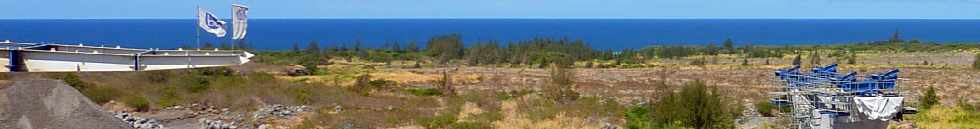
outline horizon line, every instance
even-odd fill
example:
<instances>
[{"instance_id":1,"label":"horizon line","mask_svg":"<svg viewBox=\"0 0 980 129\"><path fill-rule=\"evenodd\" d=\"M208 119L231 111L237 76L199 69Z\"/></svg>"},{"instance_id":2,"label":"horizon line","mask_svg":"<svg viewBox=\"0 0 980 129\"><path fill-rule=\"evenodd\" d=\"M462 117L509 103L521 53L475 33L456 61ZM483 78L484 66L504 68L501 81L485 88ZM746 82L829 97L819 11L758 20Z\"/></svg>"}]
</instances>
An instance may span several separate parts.
<instances>
[{"instance_id":1,"label":"horizon line","mask_svg":"<svg viewBox=\"0 0 980 129\"><path fill-rule=\"evenodd\" d=\"M648 19L655 20L670 20L674 19L679 20L696 20L700 19L711 20L980 20L980 18L908 18L886 17L257 17L249 19L282 19L286 20L295 19L297 20L304 19L376 19L380 20L387 19L469 19L525 19L529 20L544 19L554 19L559 20L563 19L576 20L598 19L619 20L644 20ZM198 19L194 17L108 17L106 18L0 18L0 20L141 20L175 20ZM224 19L231 19L229 18L221 18Z\"/></svg>"}]
</instances>

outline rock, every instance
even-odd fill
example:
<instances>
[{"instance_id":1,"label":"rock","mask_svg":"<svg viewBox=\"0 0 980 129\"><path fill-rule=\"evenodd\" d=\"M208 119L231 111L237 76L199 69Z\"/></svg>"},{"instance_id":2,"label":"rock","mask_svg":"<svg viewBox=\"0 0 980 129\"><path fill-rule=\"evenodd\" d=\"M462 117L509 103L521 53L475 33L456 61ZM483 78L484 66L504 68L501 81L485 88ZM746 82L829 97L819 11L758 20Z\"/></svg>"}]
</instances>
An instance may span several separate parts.
<instances>
[{"instance_id":1,"label":"rock","mask_svg":"<svg viewBox=\"0 0 980 129\"><path fill-rule=\"evenodd\" d=\"M138 129L165 129L161 123L157 120L138 117L130 113L122 112L116 112L114 116L118 119L119 119L127 123L132 127Z\"/></svg>"},{"instance_id":2,"label":"rock","mask_svg":"<svg viewBox=\"0 0 980 129\"><path fill-rule=\"evenodd\" d=\"M335 113L340 113L343 109L341 105L335 105L334 110Z\"/></svg>"},{"instance_id":3,"label":"rock","mask_svg":"<svg viewBox=\"0 0 980 129\"><path fill-rule=\"evenodd\" d=\"M257 112L253 112L253 118L260 119L270 117L289 117L294 116L298 113L307 111L308 106L287 106L276 104L274 105L270 105L263 107L259 108Z\"/></svg>"},{"instance_id":4,"label":"rock","mask_svg":"<svg viewBox=\"0 0 980 129\"><path fill-rule=\"evenodd\" d=\"M618 127L610 123L606 122L605 121L601 129L618 129Z\"/></svg>"},{"instance_id":5,"label":"rock","mask_svg":"<svg viewBox=\"0 0 980 129\"><path fill-rule=\"evenodd\" d=\"M312 74L303 66L299 65L296 65L288 67L286 70L287 75L292 76L299 76L308 75Z\"/></svg>"}]
</instances>

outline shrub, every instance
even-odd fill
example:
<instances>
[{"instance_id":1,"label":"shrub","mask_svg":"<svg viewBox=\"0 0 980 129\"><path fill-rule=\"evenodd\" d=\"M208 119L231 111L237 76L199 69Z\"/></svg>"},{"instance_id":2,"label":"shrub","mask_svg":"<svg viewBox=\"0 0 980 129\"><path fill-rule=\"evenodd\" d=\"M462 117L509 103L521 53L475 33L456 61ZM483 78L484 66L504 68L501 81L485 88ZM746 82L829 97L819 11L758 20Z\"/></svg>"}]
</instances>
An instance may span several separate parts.
<instances>
[{"instance_id":1,"label":"shrub","mask_svg":"<svg viewBox=\"0 0 980 129\"><path fill-rule=\"evenodd\" d=\"M186 90L192 93L197 93L205 91L209 89L210 89L210 81L208 77L197 75L188 75L190 76L185 76L180 79L179 81L181 86Z\"/></svg>"},{"instance_id":2,"label":"shrub","mask_svg":"<svg viewBox=\"0 0 980 129\"><path fill-rule=\"evenodd\" d=\"M369 93L372 89L371 90L372 86L370 84L370 75L366 74L359 76L356 78L354 85L349 88L351 91L364 95L369 95Z\"/></svg>"},{"instance_id":3,"label":"shrub","mask_svg":"<svg viewBox=\"0 0 980 129\"><path fill-rule=\"evenodd\" d=\"M443 75L441 79L440 77L440 80L437 80L437 83L440 88L440 93L441 91L442 95L447 95L452 96L450 95L455 95L455 89L452 84L452 79L448 72L449 71L443 71Z\"/></svg>"},{"instance_id":4,"label":"shrub","mask_svg":"<svg viewBox=\"0 0 980 129\"><path fill-rule=\"evenodd\" d=\"M694 60L689 63L690 65L703 66L707 64L707 60L703 57L701 58L699 58Z\"/></svg>"},{"instance_id":5,"label":"shrub","mask_svg":"<svg viewBox=\"0 0 980 129\"><path fill-rule=\"evenodd\" d=\"M72 73L67 73L57 79L63 80L66 84L75 88L79 90L84 90L87 88L91 87L92 84L82 81L76 74Z\"/></svg>"},{"instance_id":6,"label":"shrub","mask_svg":"<svg viewBox=\"0 0 980 129\"><path fill-rule=\"evenodd\" d=\"M303 87L299 87L301 88L295 88L291 90L292 92L292 96L294 100L301 104L308 104L312 102L312 93L307 89Z\"/></svg>"},{"instance_id":7,"label":"shrub","mask_svg":"<svg viewBox=\"0 0 980 129\"><path fill-rule=\"evenodd\" d=\"M435 96L442 95L442 94L438 89L430 88L411 88L405 90L411 94L418 96Z\"/></svg>"},{"instance_id":8,"label":"shrub","mask_svg":"<svg viewBox=\"0 0 980 129\"><path fill-rule=\"evenodd\" d=\"M377 88L384 88L397 85L397 82L390 80L380 79L376 79L378 80L372 80L368 82L370 86Z\"/></svg>"},{"instance_id":9,"label":"shrub","mask_svg":"<svg viewBox=\"0 0 980 129\"><path fill-rule=\"evenodd\" d=\"M83 94L93 101L94 102L98 104L103 104L110 101L114 99L122 93L116 89L99 87L93 87L83 90L81 90Z\"/></svg>"},{"instance_id":10,"label":"shrub","mask_svg":"<svg viewBox=\"0 0 980 129\"><path fill-rule=\"evenodd\" d=\"M749 62L747 57L745 58L743 58L743 60L741 64L742 65L749 65Z\"/></svg>"},{"instance_id":11,"label":"shrub","mask_svg":"<svg viewBox=\"0 0 980 129\"><path fill-rule=\"evenodd\" d=\"M455 114L448 113L444 113L439 115L431 117L426 117L418 119L417 120L416 122L422 126L427 128L428 129L437 129L446 128L450 125L456 123L457 119L455 115Z\"/></svg>"},{"instance_id":12,"label":"shrub","mask_svg":"<svg viewBox=\"0 0 980 129\"><path fill-rule=\"evenodd\" d=\"M801 57L802 54L799 54L793 59L792 64L793 65L800 65L802 64Z\"/></svg>"},{"instance_id":13,"label":"shrub","mask_svg":"<svg viewBox=\"0 0 980 129\"><path fill-rule=\"evenodd\" d=\"M970 110L957 107L937 106L932 109L923 111L918 113L917 115L913 116L913 120L917 128L926 129L971 129L980 128L980 112Z\"/></svg>"},{"instance_id":14,"label":"shrub","mask_svg":"<svg viewBox=\"0 0 980 129\"><path fill-rule=\"evenodd\" d=\"M131 96L124 99L124 104L127 106L134 108L138 111L148 111L149 109L149 103L146 97L142 96Z\"/></svg>"},{"instance_id":15,"label":"shrub","mask_svg":"<svg viewBox=\"0 0 980 129\"><path fill-rule=\"evenodd\" d=\"M156 102L158 106L163 107L168 107L173 106L178 104L181 99L177 92L177 88L173 86L165 86L167 87L163 87L162 92L161 90L162 95L160 99Z\"/></svg>"},{"instance_id":16,"label":"shrub","mask_svg":"<svg viewBox=\"0 0 980 129\"><path fill-rule=\"evenodd\" d=\"M76 74L72 73L67 73L61 76L55 77L63 81L68 85L71 86L79 91L84 95L94 102L98 104L103 104L110 101L114 99L122 93L116 89L111 88L107 87L95 87L94 84L86 82L80 79Z\"/></svg>"},{"instance_id":17,"label":"shrub","mask_svg":"<svg viewBox=\"0 0 980 129\"><path fill-rule=\"evenodd\" d=\"M550 71L550 82L544 89L545 96L559 103L563 103L577 99L580 94L574 91L574 80L571 79L574 78L574 72L568 68L556 65L552 65Z\"/></svg>"},{"instance_id":18,"label":"shrub","mask_svg":"<svg viewBox=\"0 0 980 129\"><path fill-rule=\"evenodd\" d=\"M493 127L490 123L484 122L457 122L452 124L449 126L453 129L493 129Z\"/></svg>"},{"instance_id":19,"label":"shrub","mask_svg":"<svg viewBox=\"0 0 980 129\"><path fill-rule=\"evenodd\" d=\"M734 114L739 112L737 107L727 101L723 101L722 93L713 88L709 87L700 81L686 82L679 93L669 93L663 94L660 100L653 103L654 108L652 118L654 124L662 128L666 128L676 126L683 126L701 129L714 128L733 128Z\"/></svg>"},{"instance_id":20,"label":"shrub","mask_svg":"<svg viewBox=\"0 0 980 129\"><path fill-rule=\"evenodd\" d=\"M649 105L640 105L638 106L632 107L628 109L627 110L624 114L626 122L626 129L653 129L654 127L652 121L650 117L650 109Z\"/></svg>"},{"instance_id":21,"label":"shrub","mask_svg":"<svg viewBox=\"0 0 980 129\"><path fill-rule=\"evenodd\" d=\"M927 89L920 99L919 101L920 107L920 108L924 109L928 109L935 105L939 103L939 99L936 95L936 91L935 91L934 87L931 86L927 88Z\"/></svg>"},{"instance_id":22,"label":"shrub","mask_svg":"<svg viewBox=\"0 0 980 129\"><path fill-rule=\"evenodd\" d=\"M207 68L203 68L193 69L192 72L198 75L213 76L229 76L234 75L235 71L231 69L226 67L209 67Z\"/></svg>"},{"instance_id":23,"label":"shrub","mask_svg":"<svg viewBox=\"0 0 980 129\"><path fill-rule=\"evenodd\" d=\"M763 116L766 117L773 117L774 115L772 111L776 107L769 102L765 101L759 101L754 104L755 110Z\"/></svg>"},{"instance_id":24,"label":"shrub","mask_svg":"<svg viewBox=\"0 0 980 129\"><path fill-rule=\"evenodd\" d=\"M156 83L164 83L170 80L168 79L173 76L170 71L143 71L145 72L141 72L142 76L151 82Z\"/></svg>"}]
</instances>

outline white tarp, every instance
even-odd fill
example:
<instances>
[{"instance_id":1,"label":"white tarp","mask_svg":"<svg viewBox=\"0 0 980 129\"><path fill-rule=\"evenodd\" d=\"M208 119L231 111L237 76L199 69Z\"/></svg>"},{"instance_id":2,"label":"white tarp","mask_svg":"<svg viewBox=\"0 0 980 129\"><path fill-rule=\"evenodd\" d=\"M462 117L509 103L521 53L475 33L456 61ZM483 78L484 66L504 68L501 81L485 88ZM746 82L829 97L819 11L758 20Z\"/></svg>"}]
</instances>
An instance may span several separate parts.
<instances>
[{"instance_id":1,"label":"white tarp","mask_svg":"<svg viewBox=\"0 0 980 129\"><path fill-rule=\"evenodd\" d=\"M886 121L892 118L901 108L903 101L904 97L855 97L854 100L859 112L860 112L868 117L868 119L876 119Z\"/></svg>"}]
</instances>

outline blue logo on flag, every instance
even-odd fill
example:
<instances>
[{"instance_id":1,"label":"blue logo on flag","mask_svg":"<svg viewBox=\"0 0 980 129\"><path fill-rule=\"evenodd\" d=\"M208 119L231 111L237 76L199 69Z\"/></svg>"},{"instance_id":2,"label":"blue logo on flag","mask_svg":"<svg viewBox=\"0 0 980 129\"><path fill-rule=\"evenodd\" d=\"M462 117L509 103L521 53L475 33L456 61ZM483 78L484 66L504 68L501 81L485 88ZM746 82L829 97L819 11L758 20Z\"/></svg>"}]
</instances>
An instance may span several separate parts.
<instances>
[{"instance_id":1,"label":"blue logo on flag","mask_svg":"<svg viewBox=\"0 0 980 129\"><path fill-rule=\"evenodd\" d=\"M207 27L211 29L217 29L221 27L222 26L224 26L219 23L217 18L215 18L212 14L208 13L207 12L206 17Z\"/></svg>"}]
</instances>

